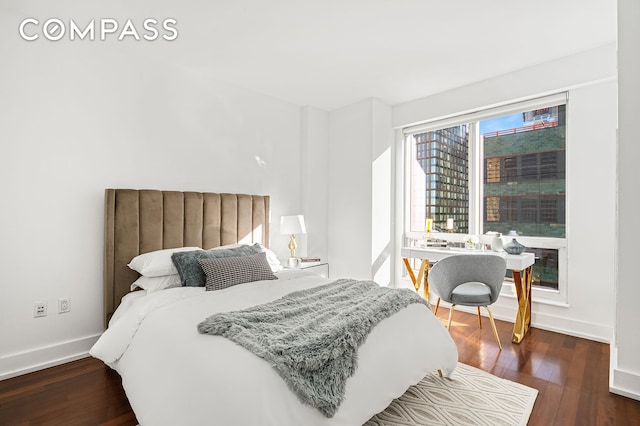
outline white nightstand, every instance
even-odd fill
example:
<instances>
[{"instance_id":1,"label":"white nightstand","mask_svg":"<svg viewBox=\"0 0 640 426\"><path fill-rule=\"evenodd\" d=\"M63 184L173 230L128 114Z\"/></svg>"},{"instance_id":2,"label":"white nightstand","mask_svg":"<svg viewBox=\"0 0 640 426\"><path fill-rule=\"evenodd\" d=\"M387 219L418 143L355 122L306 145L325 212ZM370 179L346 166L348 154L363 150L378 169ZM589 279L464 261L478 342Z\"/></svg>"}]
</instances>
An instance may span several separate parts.
<instances>
[{"instance_id":1,"label":"white nightstand","mask_svg":"<svg viewBox=\"0 0 640 426\"><path fill-rule=\"evenodd\" d=\"M324 278L329 278L329 264L326 262L303 262L297 267L293 268L283 265L285 269L301 269L308 270Z\"/></svg>"}]
</instances>

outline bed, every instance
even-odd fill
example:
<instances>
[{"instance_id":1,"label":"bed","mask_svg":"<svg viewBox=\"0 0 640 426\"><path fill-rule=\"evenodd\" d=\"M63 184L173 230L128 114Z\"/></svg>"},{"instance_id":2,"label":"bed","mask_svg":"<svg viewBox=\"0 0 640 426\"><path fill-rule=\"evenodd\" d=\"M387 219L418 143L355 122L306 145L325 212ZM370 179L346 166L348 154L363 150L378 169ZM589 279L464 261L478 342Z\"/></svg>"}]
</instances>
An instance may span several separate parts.
<instances>
[{"instance_id":1,"label":"bed","mask_svg":"<svg viewBox=\"0 0 640 426\"><path fill-rule=\"evenodd\" d=\"M344 397L331 415L303 401L276 370L272 362L258 356L226 337L199 333L197 326L209 317L260 308L300 293L317 291L334 285L333 281L303 270L278 270L272 263L275 279L251 281L214 291L207 291L202 287L176 285L132 291L132 285L146 278L127 266L135 258L172 250L210 249L232 250L259 245L269 259L269 196L149 190L106 189L105 194L105 257L104 262L105 332L89 352L118 372L131 405L141 425L192 425L213 424L236 425L357 425L365 422L429 373L438 370L449 376L457 365L457 349L446 329L424 304L412 303L383 319L373 327L357 351L357 367L344 386Z\"/></svg>"}]
</instances>

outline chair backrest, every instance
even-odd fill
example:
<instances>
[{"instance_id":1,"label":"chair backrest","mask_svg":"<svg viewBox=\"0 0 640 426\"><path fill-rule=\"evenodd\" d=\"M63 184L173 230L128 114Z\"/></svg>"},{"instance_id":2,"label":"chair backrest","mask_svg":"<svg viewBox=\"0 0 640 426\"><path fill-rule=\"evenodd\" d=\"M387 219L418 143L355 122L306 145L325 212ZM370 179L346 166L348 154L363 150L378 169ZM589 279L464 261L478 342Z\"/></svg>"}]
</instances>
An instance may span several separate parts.
<instances>
[{"instance_id":1,"label":"chair backrest","mask_svg":"<svg viewBox=\"0 0 640 426\"><path fill-rule=\"evenodd\" d=\"M451 302L451 294L456 287L467 282L480 282L488 286L491 291L491 303L494 303L498 298L506 272L506 260L502 257L497 255L481 254L461 254L447 257L437 262L429 272L428 277L429 288L434 290L443 301Z\"/></svg>"}]
</instances>

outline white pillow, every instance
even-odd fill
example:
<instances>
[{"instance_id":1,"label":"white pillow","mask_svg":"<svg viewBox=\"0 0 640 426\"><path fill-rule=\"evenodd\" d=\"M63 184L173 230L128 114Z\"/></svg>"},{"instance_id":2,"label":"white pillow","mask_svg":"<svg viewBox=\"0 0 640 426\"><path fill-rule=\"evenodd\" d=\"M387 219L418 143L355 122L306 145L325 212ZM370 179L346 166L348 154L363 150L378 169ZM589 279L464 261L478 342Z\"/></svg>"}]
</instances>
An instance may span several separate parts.
<instances>
[{"instance_id":1,"label":"white pillow","mask_svg":"<svg viewBox=\"0 0 640 426\"><path fill-rule=\"evenodd\" d=\"M139 255L133 258L127 266L144 276L149 277L154 277L179 274L178 273L170 256L175 252L199 250L199 247L179 247L181 248L164 249L150 252Z\"/></svg>"},{"instance_id":2,"label":"white pillow","mask_svg":"<svg viewBox=\"0 0 640 426\"><path fill-rule=\"evenodd\" d=\"M266 253L266 257L272 271L275 272L282 270L283 268L275 253L273 251L259 243L257 243L261 246L262 251Z\"/></svg>"},{"instance_id":3,"label":"white pillow","mask_svg":"<svg viewBox=\"0 0 640 426\"><path fill-rule=\"evenodd\" d=\"M165 289L181 286L181 281L179 275L175 274L176 275L168 275L156 277L141 276L132 284L130 288L132 292L138 288L145 290L149 293Z\"/></svg>"}]
</instances>

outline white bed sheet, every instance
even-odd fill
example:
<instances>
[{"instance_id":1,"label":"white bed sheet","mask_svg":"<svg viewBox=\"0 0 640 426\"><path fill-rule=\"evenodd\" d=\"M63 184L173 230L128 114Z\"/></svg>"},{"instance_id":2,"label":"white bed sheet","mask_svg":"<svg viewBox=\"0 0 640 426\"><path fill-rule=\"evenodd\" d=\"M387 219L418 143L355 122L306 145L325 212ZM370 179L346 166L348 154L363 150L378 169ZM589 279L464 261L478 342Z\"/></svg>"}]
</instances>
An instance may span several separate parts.
<instances>
[{"instance_id":1,"label":"white bed sheet","mask_svg":"<svg viewBox=\"0 0 640 426\"><path fill-rule=\"evenodd\" d=\"M422 305L413 304L378 324L359 350L357 371L347 382L345 399L334 417L326 418L317 409L302 403L267 362L224 337L198 334L196 325L214 313L241 309L276 299L290 292L323 284L329 280L304 271L281 271L278 280L249 283L214 292L206 292L201 288L174 288L137 297L125 306L91 350L92 355L102 360L120 373L127 396L141 425L359 425L387 407L389 403L430 372L439 369L450 375L457 362L457 349L449 334L436 317Z\"/></svg>"},{"instance_id":2,"label":"white bed sheet","mask_svg":"<svg viewBox=\"0 0 640 426\"><path fill-rule=\"evenodd\" d=\"M108 327L110 327L134 304L136 300L147 295L147 290L137 290L129 293L122 297L120 304L114 313L109 321Z\"/></svg>"}]
</instances>

